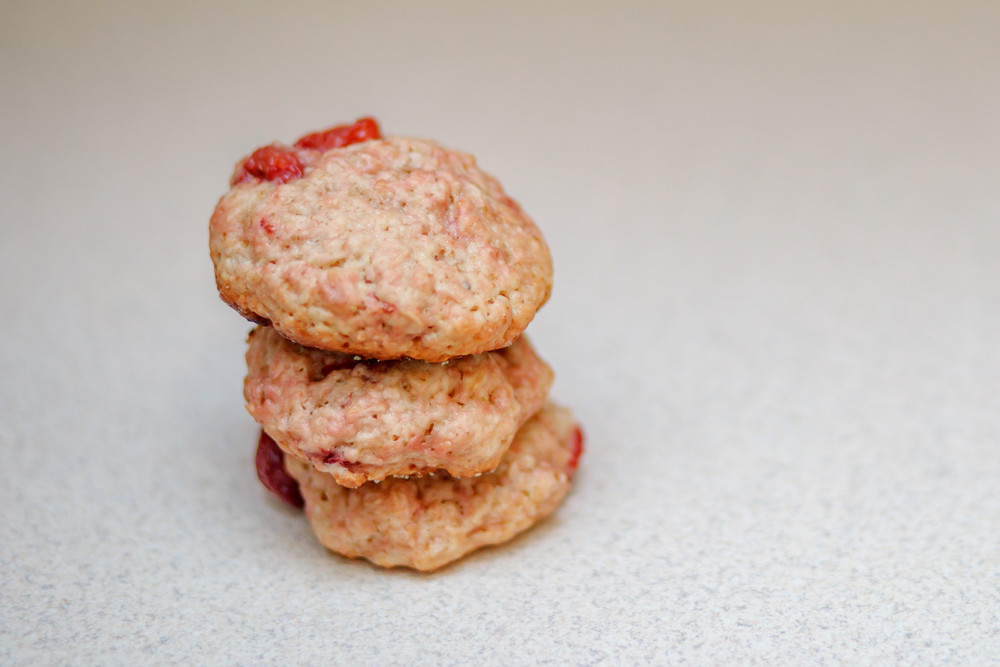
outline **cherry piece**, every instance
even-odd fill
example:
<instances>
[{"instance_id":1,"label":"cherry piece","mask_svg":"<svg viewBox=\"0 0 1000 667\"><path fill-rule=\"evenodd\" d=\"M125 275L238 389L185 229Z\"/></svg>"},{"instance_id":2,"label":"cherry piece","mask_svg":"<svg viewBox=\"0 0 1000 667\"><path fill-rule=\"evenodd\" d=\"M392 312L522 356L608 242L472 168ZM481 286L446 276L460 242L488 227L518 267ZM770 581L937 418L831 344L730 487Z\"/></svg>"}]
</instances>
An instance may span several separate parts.
<instances>
[{"instance_id":1,"label":"cherry piece","mask_svg":"<svg viewBox=\"0 0 1000 667\"><path fill-rule=\"evenodd\" d=\"M572 435L572 451L570 459L568 463L568 467L571 474L578 468L580 458L584 450L583 441L583 434L581 429L577 426Z\"/></svg>"},{"instance_id":2,"label":"cherry piece","mask_svg":"<svg viewBox=\"0 0 1000 667\"><path fill-rule=\"evenodd\" d=\"M256 179L284 183L301 177L303 173L303 166L296 154L289 149L277 144L273 144L256 149L244 162L240 170L232 177L231 186Z\"/></svg>"},{"instance_id":3,"label":"cherry piece","mask_svg":"<svg viewBox=\"0 0 1000 667\"><path fill-rule=\"evenodd\" d=\"M380 139L382 135L377 121L369 116L358 120L354 124L337 126L329 129L308 134L298 139L295 143L295 147L325 151L373 139Z\"/></svg>"},{"instance_id":4,"label":"cherry piece","mask_svg":"<svg viewBox=\"0 0 1000 667\"><path fill-rule=\"evenodd\" d=\"M258 478L267 489L284 501L297 508L301 508L305 505L300 491L298 482L288 475L283 465L283 453L273 439L262 430L259 441L255 459Z\"/></svg>"},{"instance_id":5,"label":"cherry piece","mask_svg":"<svg viewBox=\"0 0 1000 667\"><path fill-rule=\"evenodd\" d=\"M347 460L338 452L330 452L322 457L322 462L326 465L339 465L349 471L353 471L361 465L360 462Z\"/></svg>"}]
</instances>

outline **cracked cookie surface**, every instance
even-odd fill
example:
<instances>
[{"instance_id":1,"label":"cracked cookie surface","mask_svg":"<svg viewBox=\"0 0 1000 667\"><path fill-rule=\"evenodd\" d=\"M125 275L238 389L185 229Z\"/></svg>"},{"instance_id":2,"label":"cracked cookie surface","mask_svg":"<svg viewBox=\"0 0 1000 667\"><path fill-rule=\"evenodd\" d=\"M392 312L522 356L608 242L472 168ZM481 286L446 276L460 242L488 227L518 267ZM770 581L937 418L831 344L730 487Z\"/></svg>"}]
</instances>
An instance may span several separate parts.
<instances>
[{"instance_id":1,"label":"cracked cookie surface","mask_svg":"<svg viewBox=\"0 0 1000 667\"><path fill-rule=\"evenodd\" d=\"M404 566L422 570L434 570L480 547L505 542L554 511L569 490L582 448L582 434L569 410L549 403L522 427L496 469L475 478L455 478L444 473L412 479L395 478L350 489L337 484L332 477L289 455L284 458L288 473L299 482L308 518L320 542L332 551L348 557L362 557L384 567Z\"/></svg>"},{"instance_id":2,"label":"cracked cookie surface","mask_svg":"<svg viewBox=\"0 0 1000 667\"><path fill-rule=\"evenodd\" d=\"M259 159L282 178L234 180L231 190L220 199L210 221L210 249L220 296L243 315L260 323L270 323L286 337L307 346L381 359L408 357L432 362L502 348L517 338L551 294L553 260L538 227L505 192L497 180L479 169L473 156L423 140L387 137L322 151L313 148L272 144Z\"/></svg>"},{"instance_id":3,"label":"cracked cookie surface","mask_svg":"<svg viewBox=\"0 0 1000 667\"><path fill-rule=\"evenodd\" d=\"M282 449L332 476L339 484L350 487L396 475L420 475L443 469L460 478L494 469L522 424L543 405L554 376L523 336L504 349L432 363L408 359L379 362L302 346L281 337L272 327L259 327L250 334L246 356L248 371L243 387L247 410Z\"/></svg>"}]
</instances>

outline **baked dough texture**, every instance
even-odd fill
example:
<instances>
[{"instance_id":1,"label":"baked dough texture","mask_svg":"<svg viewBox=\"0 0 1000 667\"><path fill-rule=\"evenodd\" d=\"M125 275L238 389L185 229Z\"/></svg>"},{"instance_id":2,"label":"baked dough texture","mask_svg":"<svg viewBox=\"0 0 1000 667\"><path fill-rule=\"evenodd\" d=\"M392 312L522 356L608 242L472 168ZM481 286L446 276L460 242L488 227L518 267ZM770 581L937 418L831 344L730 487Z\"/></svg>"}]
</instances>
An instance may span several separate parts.
<instances>
[{"instance_id":1,"label":"baked dough texture","mask_svg":"<svg viewBox=\"0 0 1000 667\"><path fill-rule=\"evenodd\" d=\"M539 358L524 335L502 350L460 357L439 364L414 360L376 361L302 346L287 340L271 327L259 327L250 334L247 355L248 372L243 386L247 410L284 451L307 462L339 484L350 487L396 475L422 475L442 469L457 477L468 477L494 468L525 421L543 406L554 378L550 367Z\"/></svg>"},{"instance_id":2,"label":"baked dough texture","mask_svg":"<svg viewBox=\"0 0 1000 667\"><path fill-rule=\"evenodd\" d=\"M333 477L292 456L284 457L287 472L299 482L309 520L320 542L332 551L350 557L362 557L384 567L405 566L425 571L436 569L480 547L507 541L552 512L567 494L582 446L582 435L569 411L549 403L521 428L496 470L477 477L457 478L442 473L413 479L395 478L350 489L337 484Z\"/></svg>"},{"instance_id":3,"label":"baked dough texture","mask_svg":"<svg viewBox=\"0 0 1000 667\"><path fill-rule=\"evenodd\" d=\"M409 357L431 362L502 348L517 338L548 298L552 283L552 258L540 231L495 179L479 169L473 156L423 140L389 137L329 150L294 149L304 167L302 175L285 183L254 179L236 184L220 200L210 221L210 249L221 298L252 320L271 323L282 335L303 345L378 359Z\"/></svg>"}]
</instances>

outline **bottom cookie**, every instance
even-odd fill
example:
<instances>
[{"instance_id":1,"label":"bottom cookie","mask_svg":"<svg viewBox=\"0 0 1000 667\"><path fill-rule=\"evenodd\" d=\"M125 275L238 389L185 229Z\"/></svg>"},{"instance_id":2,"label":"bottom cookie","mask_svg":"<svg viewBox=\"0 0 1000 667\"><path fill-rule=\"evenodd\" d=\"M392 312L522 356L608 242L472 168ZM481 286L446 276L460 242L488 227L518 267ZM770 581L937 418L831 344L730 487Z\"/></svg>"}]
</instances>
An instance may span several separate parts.
<instances>
[{"instance_id":1,"label":"bottom cookie","mask_svg":"<svg viewBox=\"0 0 1000 667\"><path fill-rule=\"evenodd\" d=\"M418 478L391 478L379 483L369 482L355 489L340 486L328 475L293 457L285 456L286 471L299 483L309 520L320 542L330 550L349 557L362 557L384 567L405 566L424 571L436 569L478 548L507 541L553 511L567 493L582 450L582 434L569 410L549 403L519 430L511 446L495 470L475 477L455 478L443 472Z\"/></svg>"}]
</instances>

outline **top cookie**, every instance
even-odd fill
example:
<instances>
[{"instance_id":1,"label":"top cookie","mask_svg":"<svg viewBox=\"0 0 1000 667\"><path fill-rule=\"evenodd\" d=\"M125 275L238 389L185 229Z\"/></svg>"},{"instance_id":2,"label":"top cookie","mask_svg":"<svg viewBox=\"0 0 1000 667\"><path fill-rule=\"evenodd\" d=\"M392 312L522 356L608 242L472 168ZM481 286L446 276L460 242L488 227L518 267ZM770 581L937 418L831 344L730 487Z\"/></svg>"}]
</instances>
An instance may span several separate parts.
<instances>
[{"instance_id":1,"label":"top cookie","mask_svg":"<svg viewBox=\"0 0 1000 667\"><path fill-rule=\"evenodd\" d=\"M552 259L539 229L493 178L479 169L473 156L447 149L429 141L392 137L372 139L326 150L315 134L304 137L293 147L274 145L260 149L237 165L231 190L220 200L210 221L210 246L220 295L247 318L270 322L282 335L303 345L379 359L407 357L433 362L504 347L520 334L551 293Z\"/></svg>"}]
</instances>

